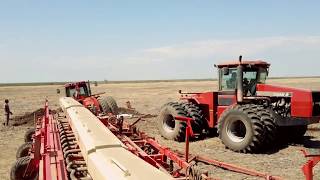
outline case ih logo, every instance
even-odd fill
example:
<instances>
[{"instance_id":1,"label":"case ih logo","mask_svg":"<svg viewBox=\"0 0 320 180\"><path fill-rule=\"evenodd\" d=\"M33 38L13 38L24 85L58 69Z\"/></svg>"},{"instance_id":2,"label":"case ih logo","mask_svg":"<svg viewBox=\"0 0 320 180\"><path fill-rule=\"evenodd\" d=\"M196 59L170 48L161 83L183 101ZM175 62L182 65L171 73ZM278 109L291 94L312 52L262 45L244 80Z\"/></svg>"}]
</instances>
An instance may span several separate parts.
<instances>
[{"instance_id":1,"label":"case ih logo","mask_svg":"<svg viewBox=\"0 0 320 180\"><path fill-rule=\"evenodd\" d=\"M265 96L280 97L292 97L292 93L290 92L275 92L261 91L257 91L257 95L260 96Z\"/></svg>"}]
</instances>

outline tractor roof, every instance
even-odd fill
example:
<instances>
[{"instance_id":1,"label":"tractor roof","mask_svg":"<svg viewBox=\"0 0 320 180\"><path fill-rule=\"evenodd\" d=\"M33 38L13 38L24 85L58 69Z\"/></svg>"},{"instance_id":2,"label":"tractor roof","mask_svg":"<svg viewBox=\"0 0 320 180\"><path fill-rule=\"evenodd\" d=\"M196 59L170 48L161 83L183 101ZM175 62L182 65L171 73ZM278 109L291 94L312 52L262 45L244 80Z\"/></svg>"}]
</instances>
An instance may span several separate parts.
<instances>
[{"instance_id":1,"label":"tractor roof","mask_svg":"<svg viewBox=\"0 0 320 180\"><path fill-rule=\"evenodd\" d=\"M252 60L248 60L246 61L242 61L241 64L244 65L258 66L263 67L269 67L270 65L270 64L266 62L261 60L257 60L253 61ZM217 68L226 67L237 67L239 65L239 61L230 61L232 62L227 62L216 65L219 67Z\"/></svg>"},{"instance_id":2,"label":"tractor roof","mask_svg":"<svg viewBox=\"0 0 320 180\"><path fill-rule=\"evenodd\" d=\"M80 85L86 84L86 82L85 81L81 81L79 82L74 82L68 83L63 86L68 87L78 86L77 85L79 86Z\"/></svg>"}]
</instances>

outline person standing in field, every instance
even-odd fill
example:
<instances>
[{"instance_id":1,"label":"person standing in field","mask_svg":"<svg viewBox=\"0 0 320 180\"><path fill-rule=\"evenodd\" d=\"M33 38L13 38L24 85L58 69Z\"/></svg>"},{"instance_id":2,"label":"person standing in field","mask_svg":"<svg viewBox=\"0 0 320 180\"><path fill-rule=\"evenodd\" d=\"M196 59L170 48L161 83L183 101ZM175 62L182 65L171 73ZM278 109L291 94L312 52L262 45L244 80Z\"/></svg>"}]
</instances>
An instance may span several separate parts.
<instances>
[{"instance_id":1,"label":"person standing in field","mask_svg":"<svg viewBox=\"0 0 320 180\"><path fill-rule=\"evenodd\" d=\"M5 99L4 109L5 113L5 123L4 121L3 125L7 125L8 127L9 123L10 115L14 114L10 111L9 102L9 100L7 99Z\"/></svg>"}]
</instances>

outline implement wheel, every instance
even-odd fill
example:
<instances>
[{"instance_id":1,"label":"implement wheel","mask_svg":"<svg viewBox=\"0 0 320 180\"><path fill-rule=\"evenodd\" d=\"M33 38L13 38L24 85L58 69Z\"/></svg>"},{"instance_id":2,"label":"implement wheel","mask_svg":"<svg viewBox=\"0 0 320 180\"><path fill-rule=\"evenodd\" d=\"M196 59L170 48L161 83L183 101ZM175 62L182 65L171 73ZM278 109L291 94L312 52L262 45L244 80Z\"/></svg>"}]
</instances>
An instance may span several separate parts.
<instances>
[{"instance_id":1,"label":"implement wheel","mask_svg":"<svg viewBox=\"0 0 320 180\"><path fill-rule=\"evenodd\" d=\"M182 116L187 117L187 113L186 113L184 108L181 103L175 102L172 102L165 104L162 108L158 117L157 125L161 135L165 138L171 140L175 140L181 142L185 140L185 133L187 124L185 122L176 120L173 118L176 116Z\"/></svg>"},{"instance_id":2,"label":"implement wheel","mask_svg":"<svg viewBox=\"0 0 320 180\"><path fill-rule=\"evenodd\" d=\"M10 173L10 180L33 180L37 179L37 174L33 174L29 177L24 177L25 172L31 160L32 159L28 156L27 156L25 157L24 157L17 159L16 163L12 166Z\"/></svg>"},{"instance_id":3,"label":"implement wheel","mask_svg":"<svg viewBox=\"0 0 320 180\"><path fill-rule=\"evenodd\" d=\"M30 128L32 129L28 129L25 134L24 136L24 140L27 144L27 142L32 142L32 137L35 133L35 128Z\"/></svg>"},{"instance_id":4,"label":"implement wheel","mask_svg":"<svg viewBox=\"0 0 320 180\"><path fill-rule=\"evenodd\" d=\"M225 110L221 116L219 120L218 126L218 130L219 136L225 146L230 149L237 152L248 153L254 153L259 151L261 147L265 137L265 132L264 125L259 114L259 106L251 104L245 105L238 105L232 106Z\"/></svg>"},{"instance_id":5,"label":"implement wheel","mask_svg":"<svg viewBox=\"0 0 320 180\"><path fill-rule=\"evenodd\" d=\"M22 144L18 149L16 153L16 159L18 159L22 157L25 157L29 155L29 152L32 147L32 142L29 142Z\"/></svg>"}]
</instances>

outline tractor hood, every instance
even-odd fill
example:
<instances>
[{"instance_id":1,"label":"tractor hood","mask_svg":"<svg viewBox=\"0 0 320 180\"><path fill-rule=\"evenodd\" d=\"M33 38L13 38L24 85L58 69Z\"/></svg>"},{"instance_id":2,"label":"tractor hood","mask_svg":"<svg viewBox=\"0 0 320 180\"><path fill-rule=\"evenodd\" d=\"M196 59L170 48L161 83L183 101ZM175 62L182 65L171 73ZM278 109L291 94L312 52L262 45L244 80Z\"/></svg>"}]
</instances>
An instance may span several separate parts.
<instances>
[{"instance_id":1,"label":"tractor hood","mask_svg":"<svg viewBox=\"0 0 320 180\"><path fill-rule=\"evenodd\" d=\"M314 91L306 89L302 89L290 87L281 86L265 84L258 84L257 87L257 96L276 97L280 97L291 98L291 115L295 117L307 117L320 116L319 112L320 108L319 104L320 100L320 92L318 91Z\"/></svg>"}]
</instances>

